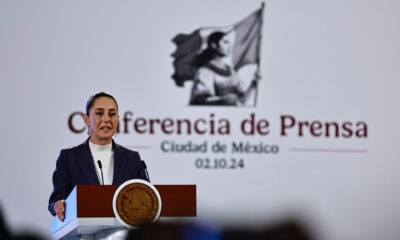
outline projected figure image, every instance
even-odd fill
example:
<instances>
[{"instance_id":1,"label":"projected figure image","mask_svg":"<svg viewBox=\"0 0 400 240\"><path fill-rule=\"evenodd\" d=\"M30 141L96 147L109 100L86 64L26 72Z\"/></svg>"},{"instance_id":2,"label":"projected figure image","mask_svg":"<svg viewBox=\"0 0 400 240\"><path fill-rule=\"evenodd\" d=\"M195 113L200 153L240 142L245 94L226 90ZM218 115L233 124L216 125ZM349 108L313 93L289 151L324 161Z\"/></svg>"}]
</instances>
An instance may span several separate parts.
<instances>
[{"instance_id":1,"label":"projected figure image","mask_svg":"<svg viewBox=\"0 0 400 240\"><path fill-rule=\"evenodd\" d=\"M90 97L86 105L86 113L83 117L86 124L89 130L89 136L84 143L72 148L62 149L56 163L56 168L53 174L53 191L49 199L48 209L53 216L57 215L62 222L65 217L65 200L76 185L119 185L130 179L141 179L149 181L145 168L138 153L127 149L115 143L112 137L115 135L118 125L118 104L114 97L104 92L100 92Z\"/></svg>"},{"instance_id":2,"label":"projected figure image","mask_svg":"<svg viewBox=\"0 0 400 240\"><path fill-rule=\"evenodd\" d=\"M232 52L232 47L227 34L223 32L218 31L210 34L207 40L207 48L197 56L195 63L197 70L193 86L191 93L190 102L191 105L228 105L237 106L244 105L247 101L252 92L256 91L257 83L259 79L259 74L255 74L254 79L246 89L244 81L238 75L231 64L226 63L223 59L230 56Z\"/></svg>"}]
</instances>

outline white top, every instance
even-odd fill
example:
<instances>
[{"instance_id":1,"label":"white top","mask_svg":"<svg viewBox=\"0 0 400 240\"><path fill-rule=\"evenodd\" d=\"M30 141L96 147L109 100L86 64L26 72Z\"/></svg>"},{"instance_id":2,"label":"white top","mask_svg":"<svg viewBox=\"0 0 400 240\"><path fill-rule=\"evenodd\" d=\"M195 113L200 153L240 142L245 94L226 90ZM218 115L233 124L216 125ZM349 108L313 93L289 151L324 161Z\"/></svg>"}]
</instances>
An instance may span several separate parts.
<instances>
[{"instance_id":1,"label":"white top","mask_svg":"<svg viewBox=\"0 0 400 240\"><path fill-rule=\"evenodd\" d=\"M218 95L224 95L224 89L233 89L238 92L245 93L245 88L244 83L235 72L232 68L230 71L230 75L226 74L226 75L217 73L213 70L207 67L200 67L197 72L196 80L200 82L200 86L197 86L199 92L206 91L213 96Z\"/></svg>"},{"instance_id":2,"label":"white top","mask_svg":"<svg viewBox=\"0 0 400 240\"><path fill-rule=\"evenodd\" d=\"M103 184L101 176L101 171L99 167L98 160L100 160L101 161L104 180L104 185L112 185L113 178L114 164L114 156L112 148L112 143L105 145L99 145L95 144L90 141L89 142L89 146L91 153L92 154L96 171L100 184Z\"/></svg>"}]
</instances>

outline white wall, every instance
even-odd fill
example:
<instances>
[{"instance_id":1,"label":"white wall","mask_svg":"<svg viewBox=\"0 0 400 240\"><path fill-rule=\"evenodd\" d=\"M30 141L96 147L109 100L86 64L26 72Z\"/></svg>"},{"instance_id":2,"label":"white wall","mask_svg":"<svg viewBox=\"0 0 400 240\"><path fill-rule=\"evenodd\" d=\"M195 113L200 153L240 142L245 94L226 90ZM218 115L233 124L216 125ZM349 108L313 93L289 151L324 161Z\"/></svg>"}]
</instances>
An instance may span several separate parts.
<instances>
[{"instance_id":1,"label":"white wall","mask_svg":"<svg viewBox=\"0 0 400 240\"><path fill-rule=\"evenodd\" d=\"M171 53L176 49L171 40L177 33L188 33L203 26L223 26L237 22L259 7L259 1L83 1L2 1L0 3L0 98L1 106L0 143L2 156L0 163L0 203L10 225L17 231L28 227L48 234L52 217L47 210L47 201L52 188L51 177L60 150L84 142L86 134L73 134L67 126L68 116L75 111L83 111L87 98L93 93L104 90L114 95L120 104L120 119L126 111L133 111L133 118L209 119L210 113L215 113L215 119L228 118L231 124L231 133L227 136L190 134L164 134L159 130L154 134L139 134L134 132L131 120L128 134L119 134L115 139L118 143L137 150L146 161L154 184L197 184L199 218L213 219L221 223L262 223L275 220L283 216L295 215L307 222L321 239L399 239L400 203L398 149L399 117L398 102L400 50L400 1L305 1L270 0L265 4L261 65L262 79L260 83L257 107L236 108L228 107L188 107L190 83L183 88L176 87L170 76L173 72ZM281 115L292 115L297 121L346 122L366 122L368 129L368 138L314 137L306 131L303 136L298 136L298 129L290 129L286 137L280 134ZM166 140L172 140L178 143L207 141L209 146L217 141L229 144L241 141L279 145L279 154L185 153L163 153L159 145ZM195 168L196 158L229 158L244 159L245 167L234 170L220 169L208 170ZM240 122L251 115L269 120L270 132L267 136L245 136L240 130ZM324 149L333 150L358 150L351 152L320 151ZM298 149L316 149L320 152L294 151Z\"/></svg>"}]
</instances>

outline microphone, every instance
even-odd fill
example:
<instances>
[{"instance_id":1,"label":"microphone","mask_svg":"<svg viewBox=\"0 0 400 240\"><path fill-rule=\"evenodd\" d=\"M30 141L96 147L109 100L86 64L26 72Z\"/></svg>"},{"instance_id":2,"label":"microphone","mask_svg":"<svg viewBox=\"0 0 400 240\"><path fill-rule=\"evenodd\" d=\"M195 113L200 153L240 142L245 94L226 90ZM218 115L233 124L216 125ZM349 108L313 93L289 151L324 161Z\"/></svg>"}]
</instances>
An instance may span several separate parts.
<instances>
[{"instance_id":1,"label":"microphone","mask_svg":"<svg viewBox=\"0 0 400 240\"><path fill-rule=\"evenodd\" d=\"M149 183L150 181L149 174L148 173L146 164L144 160L142 160L142 164L144 168L146 176L148 180Z\"/></svg>"},{"instance_id":2,"label":"microphone","mask_svg":"<svg viewBox=\"0 0 400 240\"><path fill-rule=\"evenodd\" d=\"M97 162L101 172L102 182L103 184L101 185L104 185L104 180L103 176L102 165L100 160L97 161Z\"/></svg>"}]
</instances>

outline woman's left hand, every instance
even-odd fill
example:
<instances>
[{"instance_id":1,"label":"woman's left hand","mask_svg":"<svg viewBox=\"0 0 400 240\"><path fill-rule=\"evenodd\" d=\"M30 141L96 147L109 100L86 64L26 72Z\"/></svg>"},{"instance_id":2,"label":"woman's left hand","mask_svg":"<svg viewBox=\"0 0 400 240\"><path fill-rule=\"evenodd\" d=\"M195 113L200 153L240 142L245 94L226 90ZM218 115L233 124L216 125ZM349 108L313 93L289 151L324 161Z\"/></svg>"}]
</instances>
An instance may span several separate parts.
<instances>
[{"instance_id":1,"label":"woman's left hand","mask_svg":"<svg viewBox=\"0 0 400 240\"><path fill-rule=\"evenodd\" d=\"M255 87L257 86L260 79L261 79L260 71L261 70L257 69L254 74L254 77L250 85L251 87Z\"/></svg>"}]
</instances>

